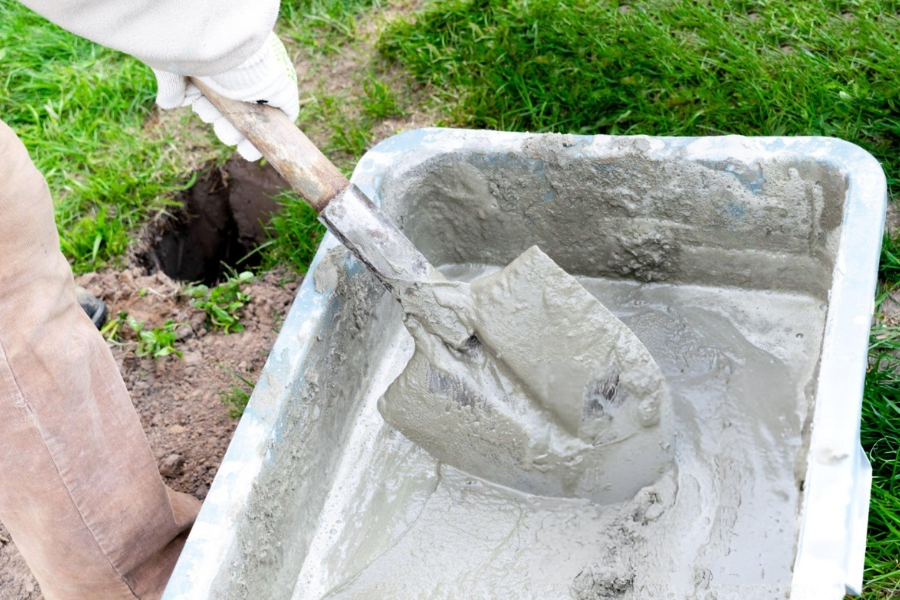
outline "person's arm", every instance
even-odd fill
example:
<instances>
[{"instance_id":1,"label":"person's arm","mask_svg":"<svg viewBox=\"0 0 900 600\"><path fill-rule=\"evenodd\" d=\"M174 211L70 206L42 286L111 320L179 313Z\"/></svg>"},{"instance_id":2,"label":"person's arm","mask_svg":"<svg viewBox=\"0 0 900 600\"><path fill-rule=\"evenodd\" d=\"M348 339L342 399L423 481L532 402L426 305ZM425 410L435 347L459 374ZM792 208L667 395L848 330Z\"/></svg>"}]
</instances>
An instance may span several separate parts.
<instances>
[{"instance_id":1,"label":"person's arm","mask_svg":"<svg viewBox=\"0 0 900 600\"><path fill-rule=\"evenodd\" d=\"M156 74L159 87L157 101L161 108L167 109L190 104L205 122L212 123L219 138L226 144L235 145L245 158L256 160L260 155L185 78L198 77L212 89L229 98L250 102L264 102L280 108L294 121L299 112L295 70L282 45L272 31L278 12L280 0L20 0L28 7L61 27L97 43L130 54L150 66Z\"/></svg>"},{"instance_id":2,"label":"person's arm","mask_svg":"<svg viewBox=\"0 0 900 600\"><path fill-rule=\"evenodd\" d=\"M261 48L274 26L279 8L279 0L22 0L23 4L63 28L97 43L131 55L157 70L192 76L215 75L237 66Z\"/></svg>"}]
</instances>

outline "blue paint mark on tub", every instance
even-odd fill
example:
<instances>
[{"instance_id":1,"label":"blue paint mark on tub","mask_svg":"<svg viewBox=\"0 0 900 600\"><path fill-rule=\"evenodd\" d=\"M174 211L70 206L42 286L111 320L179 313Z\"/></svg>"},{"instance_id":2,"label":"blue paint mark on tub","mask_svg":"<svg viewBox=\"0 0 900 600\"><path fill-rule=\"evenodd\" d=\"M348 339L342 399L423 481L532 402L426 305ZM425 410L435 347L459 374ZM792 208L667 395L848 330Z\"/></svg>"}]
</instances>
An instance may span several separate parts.
<instances>
[{"instance_id":1,"label":"blue paint mark on tub","mask_svg":"<svg viewBox=\"0 0 900 600\"><path fill-rule=\"evenodd\" d=\"M747 212L743 203L732 200L728 201L725 212L727 216L736 221L742 220L746 216Z\"/></svg>"},{"instance_id":2,"label":"blue paint mark on tub","mask_svg":"<svg viewBox=\"0 0 900 600\"><path fill-rule=\"evenodd\" d=\"M757 196L763 194L763 187L766 182L761 166L737 163L730 161L719 161L699 160L698 162L712 169L724 172L733 176L747 189Z\"/></svg>"},{"instance_id":3,"label":"blue paint mark on tub","mask_svg":"<svg viewBox=\"0 0 900 600\"><path fill-rule=\"evenodd\" d=\"M730 162L723 171L733 175L748 189L754 194L759 195L763 193L763 186L766 181L763 175L761 167L758 166L754 169L749 169L744 165L736 165Z\"/></svg>"}]
</instances>

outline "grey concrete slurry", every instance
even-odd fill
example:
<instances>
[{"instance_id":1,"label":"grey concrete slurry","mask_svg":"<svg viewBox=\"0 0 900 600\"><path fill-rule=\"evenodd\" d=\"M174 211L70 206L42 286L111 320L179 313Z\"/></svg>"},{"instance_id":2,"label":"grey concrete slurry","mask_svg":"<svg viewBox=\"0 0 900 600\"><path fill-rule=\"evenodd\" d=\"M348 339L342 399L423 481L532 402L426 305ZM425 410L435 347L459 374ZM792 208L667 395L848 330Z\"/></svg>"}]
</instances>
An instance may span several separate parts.
<instances>
[{"instance_id":1,"label":"grey concrete slurry","mask_svg":"<svg viewBox=\"0 0 900 600\"><path fill-rule=\"evenodd\" d=\"M532 495L479 478L440 462L385 423L375 408L376 399L413 353L413 340L402 327L395 327L390 348L383 356L353 435L358 437L340 465L337 480L344 482L325 502L326 510L297 583L294 598L459 597L622 598L707 598L769 599L782 596L789 588L796 535L803 439L824 316L821 301L802 295L707 287L633 283L581 277L580 283L636 332L663 369L673 400L675 467L628 499L604 506L582 498ZM442 269L452 279L467 280L496 269L467 265Z\"/></svg>"}]
</instances>

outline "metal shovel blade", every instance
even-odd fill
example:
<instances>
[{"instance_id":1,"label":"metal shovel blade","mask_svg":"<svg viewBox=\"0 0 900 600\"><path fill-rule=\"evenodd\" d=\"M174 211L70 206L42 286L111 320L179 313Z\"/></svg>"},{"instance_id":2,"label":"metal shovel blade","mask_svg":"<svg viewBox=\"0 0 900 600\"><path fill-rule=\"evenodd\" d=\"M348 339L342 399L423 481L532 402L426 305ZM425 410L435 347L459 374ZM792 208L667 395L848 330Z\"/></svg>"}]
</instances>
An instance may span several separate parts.
<instances>
[{"instance_id":1,"label":"metal shovel blade","mask_svg":"<svg viewBox=\"0 0 900 600\"><path fill-rule=\"evenodd\" d=\"M405 321L417 344L408 366L379 401L379 409L386 420L441 461L493 482L537 495L585 498L598 503L612 503L631 498L642 488L655 482L672 464L671 402L664 377L654 359L633 332L536 246L531 248L503 270L470 283L456 283L452 298L456 310L475 334L464 348L456 350L428 332L413 316Z\"/></svg>"}]
</instances>

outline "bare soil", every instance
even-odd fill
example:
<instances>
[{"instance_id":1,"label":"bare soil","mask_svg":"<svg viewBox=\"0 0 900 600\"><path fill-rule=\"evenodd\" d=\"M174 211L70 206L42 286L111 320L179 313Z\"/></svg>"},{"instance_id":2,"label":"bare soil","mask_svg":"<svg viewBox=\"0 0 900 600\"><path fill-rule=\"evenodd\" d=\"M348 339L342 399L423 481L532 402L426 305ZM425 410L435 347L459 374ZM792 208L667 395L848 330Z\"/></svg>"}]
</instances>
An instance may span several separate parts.
<instances>
[{"instance_id":1,"label":"bare soil","mask_svg":"<svg viewBox=\"0 0 900 600\"><path fill-rule=\"evenodd\" d=\"M120 342L111 347L165 481L173 489L204 500L239 420L231 417L223 398L233 387L242 385L236 375L255 382L268 356L300 281L300 277L282 270L269 272L242 288L252 297L243 314L244 331L227 335L207 329L205 312L194 307L181 292L182 286L161 272L149 275L136 266L124 270L85 274L76 281L107 302L112 317L125 310L148 328L162 326L169 318L180 324L175 347L183 353L183 357L170 356L155 360L136 357L134 336L126 326ZM36 600L44 597L7 531L0 523L0 600Z\"/></svg>"}]
</instances>

